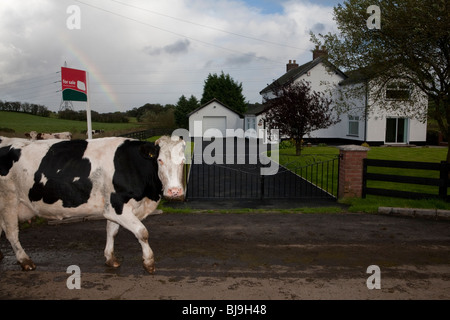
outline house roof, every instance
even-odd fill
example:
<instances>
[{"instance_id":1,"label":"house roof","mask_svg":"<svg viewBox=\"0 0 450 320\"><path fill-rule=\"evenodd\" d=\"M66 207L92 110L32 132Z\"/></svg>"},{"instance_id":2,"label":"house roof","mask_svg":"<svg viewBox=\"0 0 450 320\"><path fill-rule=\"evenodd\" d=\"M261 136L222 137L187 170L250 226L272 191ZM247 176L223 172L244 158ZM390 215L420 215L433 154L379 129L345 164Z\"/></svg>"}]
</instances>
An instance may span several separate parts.
<instances>
[{"instance_id":1,"label":"house roof","mask_svg":"<svg viewBox=\"0 0 450 320\"><path fill-rule=\"evenodd\" d=\"M260 90L260 94L266 93L274 90L276 82L280 85L284 85L294 81L301 76L305 74L316 66L320 63L324 63L325 64L346 79L348 77L344 73L322 56L317 58L296 68L294 68L284 74L261 91Z\"/></svg>"},{"instance_id":2,"label":"house roof","mask_svg":"<svg viewBox=\"0 0 450 320\"><path fill-rule=\"evenodd\" d=\"M256 116L264 112L266 106L263 104L258 104L254 106L248 108L245 114L246 115L254 115Z\"/></svg>"},{"instance_id":3,"label":"house roof","mask_svg":"<svg viewBox=\"0 0 450 320\"><path fill-rule=\"evenodd\" d=\"M244 115L232 109L217 99L215 98L202 105L198 108L194 110L188 114L186 115L189 117L193 114L207 106L213 103L213 102L217 102L217 103L231 111L236 114L241 118L244 118Z\"/></svg>"},{"instance_id":4,"label":"house roof","mask_svg":"<svg viewBox=\"0 0 450 320\"><path fill-rule=\"evenodd\" d=\"M358 69L360 70L348 71L347 74L347 78L340 82L339 85L347 85L359 83L364 82L370 79L370 76L362 69Z\"/></svg>"}]
</instances>

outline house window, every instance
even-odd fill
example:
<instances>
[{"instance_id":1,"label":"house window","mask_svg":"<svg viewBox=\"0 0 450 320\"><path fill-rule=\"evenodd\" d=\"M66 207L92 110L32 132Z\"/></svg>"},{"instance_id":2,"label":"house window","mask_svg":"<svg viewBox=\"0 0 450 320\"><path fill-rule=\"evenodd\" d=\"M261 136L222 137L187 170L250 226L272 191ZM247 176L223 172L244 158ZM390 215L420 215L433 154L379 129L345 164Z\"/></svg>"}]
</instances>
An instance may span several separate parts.
<instances>
[{"instance_id":1,"label":"house window","mask_svg":"<svg viewBox=\"0 0 450 320\"><path fill-rule=\"evenodd\" d=\"M256 130L256 117L253 117L249 116L251 117L246 117L246 130L247 130L251 129Z\"/></svg>"},{"instance_id":2,"label":"house window","mask_svg":"<svg viewBox=\"0 0 450 320\"><path fill-rule=\"evenodd\" d=\"M407 143L408 122L408 118L387 118L386 121L386 135L385 139L386 143Z\"/></svg>"},{"instance_id":3,"label":"house window","mask_svg":"<svg viewBox=\"0 0 450 320\"><path fill-rule=\"evenodd\" d=\"M386 100L409 100L411 91L410 87L406 84L400 83L393 83L386 86Z\"/></svg>"},{"instance_id":4,"label":"house window","mask_svg":"<svg viewBox=\"0 0 450 320\"><path fill-rule=\"evenodd\" d=\"M359 136L359 116L353 116L349 115L348 118L349 120L348 135L355 136Z\"/></svg>"}]
</instances>

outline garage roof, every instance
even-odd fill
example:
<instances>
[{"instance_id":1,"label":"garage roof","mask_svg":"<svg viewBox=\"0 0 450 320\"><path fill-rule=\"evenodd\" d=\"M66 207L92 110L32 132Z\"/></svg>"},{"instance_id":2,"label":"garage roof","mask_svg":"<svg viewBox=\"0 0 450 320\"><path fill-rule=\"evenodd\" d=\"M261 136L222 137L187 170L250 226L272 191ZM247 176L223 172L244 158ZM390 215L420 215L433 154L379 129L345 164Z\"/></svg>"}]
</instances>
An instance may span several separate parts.
<instances>
[{"instance_id":1,"label":"garage roof","mask_svg":"<svg viewBox=\"0 0 450 320\"><path fill-rule=\"evenodd\" d=\"M189 117L193 114L205 107L213 103L214 102L216 102L226 108L238 115L240 118L244 118L244 115L232 109L217 99L215 98L211 100L204 104L198 108L194 110L187 115Z\"/></svg>"}]
</instances>

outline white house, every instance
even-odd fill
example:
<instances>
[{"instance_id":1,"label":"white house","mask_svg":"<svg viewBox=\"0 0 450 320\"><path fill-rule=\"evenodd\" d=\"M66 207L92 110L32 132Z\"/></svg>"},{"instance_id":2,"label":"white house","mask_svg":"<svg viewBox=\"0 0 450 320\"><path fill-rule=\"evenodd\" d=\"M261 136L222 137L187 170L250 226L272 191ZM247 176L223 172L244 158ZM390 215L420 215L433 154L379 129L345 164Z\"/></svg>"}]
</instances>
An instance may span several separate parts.
<instances>
[{"instance_id":1,"label":"white house","mask_svg":"<svg viewBox=\"0 0 450 320\"><path fill-rule=\"evenodd\" d=\"M396 103L398 112L388 112L380 106L380 99L375 99L376 92L373 81L368 81L354 73L346 74L325 59L326 50L317 48L313 52L313 60L299 66L295 60L290 60L286 67L286 72L276 80L261 91L263 104L250 109L243 115L235 111L216 99L210 101L189 114L189 133L191 137L225 136L236 136L241 128L247 137L265 138L267 134L264 123L264 102L273 97L274 83L285 84L289 82L305 80L309 82L312 90L326 93L336 105L344 105L348 107L345 112L340 114L340 122L328 128L314 131L306 139L331 143L358 143L367 142L371 145L394 144L425 144L427 123L405 114L404 110L411 109L422 110L426 113L428 106L426 96L416 88L397 83L386 86L381 103L385 105L391 103ZM345 94L349 92L358 92L349 97Z\"/></svg>"},{"instance_id":2,"label":"white house","mask_svg":"<svg viewBox=\"0 0 450 320\"><path fill-rule=\"evenodd\" d=\"M351 76L339 84L345 93L352 90L361 93L346 102L356 111L352 115L348 114L346 115L350 122L354 122L354 128L348 128L356 133L358 131L363 133L362 138L370 144L376 145L383 144L426 144L426 138L427 125L426 118L422 121L414 116L419 111L426 115L428 107L428 101L427 96L416 87L400 82L392 82L385 87L384 90L377 90L375 81L357 77ZM386 107L392 104L397 108L390 108L388 112ZM364 112L368 113L364 118ZM357 128L356 121L359 124ZM381 93L381 97L377 96ZM407 111L412 109L415 111Z\"/></svg>"},{"instance_id":3,"label":"white house","mask_svg":"<svg viewBox=\"0 0 450 320\"><path fill-rule=\"evenodd\" d=\"M263 103L273 97L273 87L276 82L281 85L291 82L305 80L309 82L312 90L325 93L334 101L338 101L342 105L347 105L348 109L345 114L340 114L340 122L328 128L315 131L310 134L311 139L317 141L345 143L349 142L356 143L367 142L371 145L390 144L425 144L427 124L411 116L405 116L404 110L408 108L422 109L426 114L427 106L427 97L416 88L400 84L388 85L383 96L383 104L396 102L398 112L388 112L380 106L380 99L375 99L375 93L374 82L352 75L348 76L324 58L326 50L317 48L313 52L313 60L300 66L294 61L287 64L286 73L260 92L263 97ZM257 108L247 112L245 119L246 128L264 128L264 111ZM346 92L354 92L351 98L345 95ZM414 100L412 104L403 100Z\"/></svg>"},{"instance_id":4,"label":"white house","mask_svg":"<svg viewBox=\"0 0 450 320\"><path fill-rule=\"evenodd\" d=\"M189 120L189 133L191 137L203 137L220 136L224 137L229 136L235 136L235 129L243 129L244 125L244 116L241 114L231 109L217 99L213 99L188 114ZM227 131L227 129L232 129Z\"/></svg>"}]
</instances>

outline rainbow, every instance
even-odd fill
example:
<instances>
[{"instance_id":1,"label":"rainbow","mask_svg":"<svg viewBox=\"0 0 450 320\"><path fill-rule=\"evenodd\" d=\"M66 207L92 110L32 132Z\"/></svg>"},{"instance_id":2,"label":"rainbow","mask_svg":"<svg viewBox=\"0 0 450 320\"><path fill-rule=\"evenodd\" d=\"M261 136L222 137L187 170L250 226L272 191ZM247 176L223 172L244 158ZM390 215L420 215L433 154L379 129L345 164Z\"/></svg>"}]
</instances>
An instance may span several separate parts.
<instances>
[{"instance_id":1,"label":"rainbow","mask_svg":"<svg viewBox=\"0 0 450 320\"><path fill-rule=\"evenodd\" d=\"M72 63L67 66L70 68L81 69L88 72L89 80L89 91L92 87L93 82L94 83L98 84L106 96L110 101L113 107L119 110L120 106L118 97L113 88L110 86L102 73L96 65L88 55L78 47L74 45L67 35L67 32L58 33L59 39L63 46L65 48L69 51L78 62L80 66L79 67ZM92 103L92 95L88 93L90 97Z\"/></svg>"}]
</instances>

